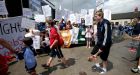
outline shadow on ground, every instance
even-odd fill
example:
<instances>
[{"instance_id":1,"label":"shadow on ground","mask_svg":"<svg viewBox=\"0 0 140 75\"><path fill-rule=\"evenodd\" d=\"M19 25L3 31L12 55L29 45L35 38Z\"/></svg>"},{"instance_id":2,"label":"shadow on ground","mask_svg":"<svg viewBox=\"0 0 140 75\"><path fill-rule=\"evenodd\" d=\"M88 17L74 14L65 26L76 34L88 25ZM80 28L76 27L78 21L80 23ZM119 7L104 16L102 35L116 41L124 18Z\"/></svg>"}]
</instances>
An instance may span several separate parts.
<instances>
[{"instance_id":1,"label":"shadow on ground","mask_svg":"<svg viewBox=\"0 0 140 75\"><path fill-rule=\"evenodd\" d=\"M47 70L39 74L44 75L48 75L52 73L54 71L58 69L58 65L59 66L63 65L60 63L58 64L57 64L48 69L45 69ZM75 58L69 58L67 61L68 67L69 67L75 64ZM59 62L60 62L60 61L59 60Z\"/></svg>"},{"instance_id":2,"label":"shadow on ground","mask_svg":"<svg viewBox=\"0 0 140 75\"><path fill-rule=\"evenodd\" d=\"M108 61L108 65L107 70L109 71L113 69L113 63L110 61Z\"/></svg>"}]
</instances>

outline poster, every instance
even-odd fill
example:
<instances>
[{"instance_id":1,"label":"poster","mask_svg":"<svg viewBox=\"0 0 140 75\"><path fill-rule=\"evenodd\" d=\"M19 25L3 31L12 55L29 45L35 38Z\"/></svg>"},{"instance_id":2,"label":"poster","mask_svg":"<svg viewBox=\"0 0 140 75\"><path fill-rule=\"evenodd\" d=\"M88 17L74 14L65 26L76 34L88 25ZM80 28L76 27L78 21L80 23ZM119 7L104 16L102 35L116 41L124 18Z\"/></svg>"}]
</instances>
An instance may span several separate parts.
<instances>
[{"instance_id":1,"label":"poster","mask_svg":"<svg viewBox=\"0 0 140 75\"><path fill-rule=\"evenodd\" d=\"M33 20L31 20L27 18L22 18L21 27L24 28L31 29L29 28L34 29L35 29L35 21Z\"/></svg>"},{"instance_id":2,"label":"poster","mask_svg":"<svg viewBox=\"0 0 140 75\"><path fill-rule=\"evenodd\" d=\"M88 25L93 25L93 16L87 15L85 15L85 25L90 26Z\"/></svg>"},{"instance_id":3,"label":"poster","mask_svg":"<svg viewBox=\"0 0 140 75\"><path fill-rule=\"evenodd\" d=\"M45 22L45 16L40 14L35 14L35 17L34 18L36 22Z\"/></svg>"},{"instance_id":4,"label":"poster","mask_svg":"<svg viewBox=\"0 0 140 75\"><path fill-rule=\"evenodd\" d=\"M24 37L25 31L25 29L23 28L21 28L21 22L22 18L20 17L13 17L15 18L3 19L5 20L0 20L0 37L6 40L11 44L14 49L18 51L19 50L21 50L22 45L23 47L23 42L22 41ZM7 56L11 54L10 53L9 50L8 50L2 46L0 44L0 54L5 55L3 56Z\"/></svg>"},{"instance_id":5,"label":"poster","mask_svg":"<svg viewBox=\"0 0 140 75\"><path fill-rule=\"evenodd\" d=\"M8 15L7 8L6 10L5 2L4 1L0 1L0 15Z\"/></svg>"},{"instance_id":6,"label":"poster","mask_svg":"<svg viewBox=\"0 0 140 75\"><path fill-rule=\"evenodd\" d=\"M23 16L30 18L34 17L33 16L32 10L28 8L23 8Z\"/></svg>"},{"instance_id":7,"label":"poster","mask_svg":"<svg viewBox=\"0 0 140 75\"><path fill-rule=\"evenodd\" d=\"M46 6L42 6L43 13L45 16L46 17L52 16L51 15L51 7L48 5L44 5Z\"/></svg>"}]
</instances>

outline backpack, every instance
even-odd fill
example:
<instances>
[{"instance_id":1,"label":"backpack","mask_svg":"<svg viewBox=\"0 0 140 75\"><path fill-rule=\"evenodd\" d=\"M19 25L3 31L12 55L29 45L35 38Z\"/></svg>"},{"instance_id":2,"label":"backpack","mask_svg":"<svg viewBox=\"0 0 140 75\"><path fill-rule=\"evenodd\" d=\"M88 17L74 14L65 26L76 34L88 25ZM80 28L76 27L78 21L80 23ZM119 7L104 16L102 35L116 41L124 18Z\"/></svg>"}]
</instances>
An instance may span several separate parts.
<instances>
[{"instance_id":1,"label":"backpack","mask_svg":"<svg viewBox=\"0 0 140 75\"><path fill-rule=\"evenodd\" d=\"M23 48L22 51L21 51L18 53L17 54L19 60L23 60L25 58L23 56L26 50L26 48ZM35 49L31 46L29 47L34 54L35 57L37 54L35 51Z\"/></svg>"},{"instance_id":2,"label":"backpack","mask_svg":"<svg viewBox=\"0 0 140 75\"><path fill-rule=\"evenodd\" d=\"M24 55L23 55L26 67L29 69L33 68L37 63L36 60L34 53L31 49L32 48L28 47L25 49Z\"/></svg>"}]
</instances>

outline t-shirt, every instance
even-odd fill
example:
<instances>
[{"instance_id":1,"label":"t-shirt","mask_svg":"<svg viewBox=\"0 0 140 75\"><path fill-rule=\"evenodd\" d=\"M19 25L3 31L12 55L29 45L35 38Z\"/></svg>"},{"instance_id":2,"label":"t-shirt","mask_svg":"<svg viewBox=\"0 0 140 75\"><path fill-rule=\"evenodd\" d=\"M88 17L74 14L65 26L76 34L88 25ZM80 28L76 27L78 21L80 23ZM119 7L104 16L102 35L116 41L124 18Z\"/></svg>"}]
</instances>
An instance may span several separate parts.
<instances>
[{"instance_id":1,"label":"t-shirt","mask_svg":"<svg viewBox=\"0 0 140 75\"><path fill-rule=\"evenodd\" d=\"M56 39L58 40L59 36L59 33L58 35L57 31L55 27L51 27L50 30L50 44L51 46Z\"/></svg>"}]
</instances>

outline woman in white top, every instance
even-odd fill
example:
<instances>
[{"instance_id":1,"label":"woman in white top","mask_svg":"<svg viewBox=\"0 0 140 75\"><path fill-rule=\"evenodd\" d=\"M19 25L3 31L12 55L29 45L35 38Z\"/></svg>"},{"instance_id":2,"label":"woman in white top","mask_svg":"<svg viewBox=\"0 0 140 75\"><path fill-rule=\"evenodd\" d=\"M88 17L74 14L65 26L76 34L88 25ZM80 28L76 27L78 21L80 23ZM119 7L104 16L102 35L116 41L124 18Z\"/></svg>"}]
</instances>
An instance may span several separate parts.
<instances>
[{"instance_id":1,"label":"woman in white top","mask_svg":"<svg viewBox=\"0 0 140 75\"><path fill-rule=\"evenodd\" d=\"M87 46L85 47L90 48L92 36L93 30L92 28L88 26L86 29L86 33L85 37L87 42Z\"/></svg>"}]
</instances>

